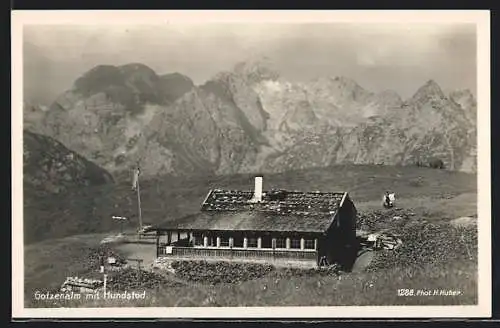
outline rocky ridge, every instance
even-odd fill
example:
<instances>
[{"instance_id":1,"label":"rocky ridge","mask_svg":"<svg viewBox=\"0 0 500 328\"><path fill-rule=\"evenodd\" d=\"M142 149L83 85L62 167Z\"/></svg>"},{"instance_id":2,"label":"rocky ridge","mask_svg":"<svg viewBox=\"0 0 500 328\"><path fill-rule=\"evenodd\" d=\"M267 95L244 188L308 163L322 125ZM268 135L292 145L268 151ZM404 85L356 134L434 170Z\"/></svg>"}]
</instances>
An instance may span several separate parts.
<instances>
[{"instance_id":1,"label":"rocky ridge","mask_svg":"<svg viewBox=\"0 0 500 328\"><path fill-rule=\"evenodd\" d=\"M220 73L202 85L196 87L188 77L175 73L160 76L143 64L132 64L120 66L97 66L75 81L73 87L58 97L49 110L29 122L29 129L52 137L113 173L125 171L140 163L144 175L153 176L162 174L185 175L214 173L225 174L260 171L273 172L346 163L408 165L434 157L442 158L447 169L472 172L476 170L476 102L471 92L462 90L446 95L435 81L429 80L409 99L403 100L396 92L389 90L378 93L370 92L348 77L323 77L299 83L287 81L277 72L271 60L266 58L256 61L238 63L232 70Z\"/></svg>"},{"instance_id":2,"label":"rocky ridge","mask_svg":"<svg viewBox=\"0 0 500 328\"><path fill-rule=\"evenodd\" d=\"M36 190L51 193L60 193L70 188L81 186L99 185L108 183L113 181L112 175L86 159L77 153L68 149L59 142L49 137L33 133L28 131L24 131L23 138L23 179L25 187L30 186L29 191Z\"/></svg>"}]
</instances>

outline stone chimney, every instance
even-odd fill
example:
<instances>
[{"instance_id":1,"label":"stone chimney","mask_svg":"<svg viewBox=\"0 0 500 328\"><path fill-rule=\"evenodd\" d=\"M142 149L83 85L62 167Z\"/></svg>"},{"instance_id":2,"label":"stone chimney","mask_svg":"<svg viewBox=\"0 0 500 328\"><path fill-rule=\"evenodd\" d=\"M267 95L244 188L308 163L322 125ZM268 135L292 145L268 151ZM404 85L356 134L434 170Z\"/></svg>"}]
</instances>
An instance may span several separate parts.
<instances>
[{"instance_id":1,"label":"stone chimney","mask_svg":"<svg viewBox=\"0 0 500 328\"><path fill-rule=\"evenodd\" d=\"M263 185L263 177L260 175L259 175L255 177L255 186L253 200L256 202L261 202L262 200L262 195L263 189L262 191Z\"/></svg>"}]
</instances>

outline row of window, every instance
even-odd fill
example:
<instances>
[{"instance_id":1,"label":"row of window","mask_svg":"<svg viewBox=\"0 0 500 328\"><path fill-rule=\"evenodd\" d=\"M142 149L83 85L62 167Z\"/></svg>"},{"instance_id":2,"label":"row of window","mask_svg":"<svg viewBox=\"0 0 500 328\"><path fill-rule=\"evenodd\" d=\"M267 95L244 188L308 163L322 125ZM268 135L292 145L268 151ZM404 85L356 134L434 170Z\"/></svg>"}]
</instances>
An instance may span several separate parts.
<instances>
[{"instance_id":1,"label":"row of window","mask_svg":"<svg viewBox=\"0 0 500 328\"><path fill-rule=\"evenodd\" d=\"M286 238L278 238L274 239L275 243L273 246L273 240L269 238L261 238L261 248L279 248L283 249L287 248L286 242ZM291 238L289 248L294 249L301 249L301 240L297 239ZM257 238L247 238L247 248L255 248L259 247ZM304 239L304 249L315 249L315 241L312 239ZM244 242L242 238L233 238L233 247L244 247ZM220 237L220 247L230 247L229 238L225 237ZM217 246L217 241L215 237L208 237L208 246L214 247ZM204 246L204 238L199 237L195 239L195 246Z\"/></svg>"}]
</instances>

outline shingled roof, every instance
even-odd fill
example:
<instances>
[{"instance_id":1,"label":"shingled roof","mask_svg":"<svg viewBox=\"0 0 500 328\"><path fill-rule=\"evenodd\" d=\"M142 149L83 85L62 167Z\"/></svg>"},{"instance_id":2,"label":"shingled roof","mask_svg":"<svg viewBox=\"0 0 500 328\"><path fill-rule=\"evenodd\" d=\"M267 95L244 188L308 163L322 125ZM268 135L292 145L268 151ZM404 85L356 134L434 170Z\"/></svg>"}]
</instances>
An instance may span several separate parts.
<instances>
[{"instance_id":1,"label":"shingled roof","mask_svg":"<svg viewBox=\"0 0 500 328\"><path fill-rule=\"evenodd\" d=\"M251 201L254 194L252 191L241 191L216 189L210 191L202 204L200 212L171 221L167 221L156 227L160 229L168 229L236 231L270 231L325 232L333 222L336 213L346 193L305 192L276 190L264 192L262 202L256 203Z\"/></svg>"},{"instance_id":2,"label":"shingled roof","mask_svg":"<svg viewBox=\"0 0 500 328\"><path fill-rule=\"evenodd\" d=\"M319 192L308 192L277 190L273 190L263 193L262 201L257 204L251 202L254 192L250 191L224 190L216 189L210 191L201 207L201 211L270 211L284 213L301 213L305 214L313 212L327 213L336 211L340 204L345 193Z\"/></svg>"}]
</instances>

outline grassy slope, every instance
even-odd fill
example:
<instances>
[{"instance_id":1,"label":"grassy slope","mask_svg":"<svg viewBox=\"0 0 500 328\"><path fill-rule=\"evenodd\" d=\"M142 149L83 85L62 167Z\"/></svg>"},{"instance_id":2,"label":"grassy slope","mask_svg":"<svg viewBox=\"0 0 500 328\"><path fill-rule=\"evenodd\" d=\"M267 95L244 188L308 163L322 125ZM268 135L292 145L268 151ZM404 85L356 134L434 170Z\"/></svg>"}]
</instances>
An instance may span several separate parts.
<instances>
[{"instance_id":1,"label":"grassy slope","mask_svg":"<svg viewBox=\"0 0 500 328\"><path fill-rule=\"evenodd\" d=\"M464 270L462 263L456 263L445 267L430 265L418 269L412 268L398 268L388 271L384 270L373 273L357 273L345 274L339 277L292 277L285 279L275 279L273 276L250 281L235 285L224 285L210 286L190 285L179 287L170 287L157 291L147 291L145 300L97 300L67 301L64 306L73 307L123 307L140 306L164 307L179 306L210 306L214 307L225 306L310 306L377 305L469 305L477 303L477 273L473 268ZM405 288L429 290L440 289L460 290L464 293L458 296L406 297L397 296L397 288ZM32 306L46 306L47 302L33 301Z\"/></svg>"},{"instance_id":2,"label":"grassy slope","mask_svg":"<svg viewBox=\"0 0 500 328\"><path fill-rule=\"evenodd\" d=\"M342 166L266 175L264 181L264 189L279 188L302 190L348 191L351 197L360 208L371 202L378 207L381 194L386 190L393 190L397 192L399 200L413 206L417 202L423 211L430 203L441 202L447 196L476 193L476 175L415 167L363 166ZM25 241L29 243L76 234L82 234L109 231L118 228L111 216L120 214L129 218L131 226L138 227L136 195L131 189L129 181L104 186L84 187L69 191L62 195L46 197L36 195L29 189L25 190L24 214L25 232ZM250 173L229 176L217 177L200 177L189 179L167 178L150 181L141 181L142 209L144 222L156 223L198 211L200 205L210 188L253 189L253 177ZM462 215L474 214L466 212Z\"/></svg>"},{"instance_id":3,"label":"grassy slope","mask_svg":"<svg viewBox=\"0 0 500 328\"><path fill-rule=\"evenodd\" d=\"M106 306L198 306L203 304L213 306L292 305L432 304L473 304L476 300L477 265L474 259L448 263L433 263L408 267L395 267L371 273L360 272L343 275L341 279L334 277L309 278L297 277L278 281L269 277L247 282L237 285L172 287L162 291L148 291L147 301L106 301ZM317 169L264 176L265 189L276 187L286 189L348 191L360 210L367 210L373 207L380 208L380 194L387 189L397 191L400 206L414 208L417 216L438 221L476 213L476 177L467 174L412 167L354 166L339 166L322 169ZM49 305L45 303L31 303L32 290L59 286L66 275L86 274L89 270L78 264L86 257L85 249L99 240L101 236L91 235L36 242L25 247L25 295L27 303L36 306ZM169 180L143 183L143 204L145 221L155 222L198 210L198 206L210 188L218 187L244 189L253 189L252 175L236 175L238 176L196 178L189 180ZM73 203L67 201L58 206L71 206L71 218L60 209L50 212L45 208L46 220L57 219L58 227L49 226L59 236L70 233L102 231L113 227L113 223L103 224L103 217L118 208L126 214L132 214L135 208L129 184L115 184L97 189L81 190L78 197L71 195ZM397 297L396 288L459 289L465 293L458 297ZM78 215L78 211L85 210L92 202L99 217ZM103 301L75 302L66 306L81 306L104 305ZM45 206L55 206L56 198Z\"/></svg>"}]
</instances>

